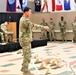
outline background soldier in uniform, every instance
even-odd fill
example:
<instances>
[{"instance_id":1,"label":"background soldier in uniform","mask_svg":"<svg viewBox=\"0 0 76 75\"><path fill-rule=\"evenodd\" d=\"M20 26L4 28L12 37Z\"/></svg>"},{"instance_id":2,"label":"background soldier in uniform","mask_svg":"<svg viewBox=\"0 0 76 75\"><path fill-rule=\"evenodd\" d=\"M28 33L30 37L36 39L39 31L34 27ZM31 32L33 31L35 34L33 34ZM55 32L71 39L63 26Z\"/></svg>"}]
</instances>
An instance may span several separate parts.
<instances>
[{"instance_id":1,"label":"background soldier in uniform","mask_svg":"<svg viewBox=\"0 0 76 75\"><path fill-rule=\"evenodd\" d=\"M0 27L0 42L4 42L4 37L3 33L1 29L1 24Z\"/></svg>"},{"instance_id":2,"label":"background soldier in uniform","mask_svg":"<svg viewBox=\"0 0 76 75\"><path fill-rule=\"evenodd\" d=\"M8 25L8 22L4 22L6 23L1 24L1 31L3 32L4 36L5 43L6 42L8 42L7 34L8 35L12 36L11 37L10 42L13 42L13 37L14 33L9 31L8 30L6 25Z\"/></svg>"},{"instance_id":3,"label":"background soldier in uniform","mask_svg":"<svg viewBox=\"0 0 76 75\"><path fill-rule=\"evenodd\" d=\"M52 18L50 18L50 22L48 23L49 29L50 27L49 33L50 41L55 40L53 41L57 40L55 38L55 29L54 31L55 27L55 23L54 23Z\"/></svg>"},{"instance_id":4,"label":"background soldier in uniform","mask_svg":"<svg viewBox=\"0 0 76 75\"><path fill-rule=\"evenodd\" d=\"M23 60L21 72L22 70L23 74L24 75L28 75L28 74L31 75L33 75L29 72L31 71L28 71L28 69L31 57L31 48L32 34L32 30L34 27L37 28L44 29L42 28L46 29L50 29L49 28L48 26L43 26L32 23L29 19L29 18L31 15L31 9L29 7L25 7L23 13L23 15L20 19L20 21L19 25L20 23L19 30L19 41L23 51ZM29 74L29 73L30 73L31 74Z\"/></svg>"},{"instance_id":5,"label":"background soldier in uniform","mask_svg":"<svg viewBox=\"0 0 76 75\"><path fill-rule=\"evenodd\" d=\"M75 16L74 22L72 24L74 37L73 36L73 41L76 42L76 18Z\"/></svg>"},{"instance_id":6,"label":"background soldier in uniform","mask_svg":"<svg viewBox=\"0 0 76 75\"><path fill-rule=\"evenodd\" d=\"M41 0L34 0L35 6L35 10L36 12L40 12L41 8Z\"/></svg>"},{"instance_id":7,"label":"background soldier in uniform","mask_svg":"<svg viewBox=\"0 0 76 75\"><path fill-rule=\"evenodd\" d=\"M47 37L47 31L45 29L41 29L41 37L42 39L46 39ZM48 26L47 21L46 23L44 18L43 17L42 21L43 22L39 25Z\"/></svg>"},{"instance_id":8,"label":"background soldier in uniform","mask_svg":"<svg viewBox=\"0 0 76 75\"><path fill-rule=\"evenodd\" d=\"M62 15L61 17L61 21L59 22L59 26L61 33L62 40L63 42L66 41L66 21L64 21L64 17Z\"/></svg>"}]
</instances>

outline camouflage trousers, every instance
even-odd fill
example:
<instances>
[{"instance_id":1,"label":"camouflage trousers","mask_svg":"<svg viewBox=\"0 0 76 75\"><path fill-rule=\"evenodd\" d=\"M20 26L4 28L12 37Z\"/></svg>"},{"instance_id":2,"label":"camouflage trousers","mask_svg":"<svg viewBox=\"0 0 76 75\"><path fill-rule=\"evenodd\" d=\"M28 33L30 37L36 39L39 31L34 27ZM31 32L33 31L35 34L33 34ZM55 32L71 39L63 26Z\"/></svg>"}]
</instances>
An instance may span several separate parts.
<instances>
[{"instance_id":1,"label":"camouflage trousers","mask_svg":"<svg viewBox=\"0 0 76 75\"><path fill-rule=\"evenodd\" d=\"M57 40L55 38L55 34L54 30L50 31L49 30L49 35L50 39L49 37L50 41L55 40L53 41Z\"/></svg>"},{"instance_id":2,"label":"camouflage trousers","mask_svg":"<svg viewBox=\"0 0 76 75\"><path fill-rule=\"evenodd\" d=\"M5 41L8 42L8 40L7 36L9 35L10 36L9 41L12 42L13 42L13 34L14 36L13 32L6 32L5 35Z\"/></svg>"},{"instance_id":3,"label":"camouflage trousers","mask_svg":"<svg viewBox=\"0 0 76 75\"><path fill-rule=\"evenodd\" d=\"M1 41L4 42L4 36L2 32L0 32Z\"/></svg>"},{"instance_id":4,"label":"camouflage trousers","mask_svg":"<svg viewBox=\"0 0 76 75\"><path fill-rule=\"evenodd\" d=\"M61 32L62 41L66 41L66 31L65 33Z\"/></svg>"},{"instance_id":5,"label":"camouflage trousers","mask_svg":"<svg viewBox=\"0 0 76 75\"><path fill-rule=\"evenodd\" d=\"M66 30L65 29L61 29L61 33L62 41L66 41Z\"/></svg>"},{"instance_id":6,"label":"camouflage trousers","mask_svg":"<svg viewBox=\"0 0 76 75\"><path fill-rule=\"evenodd\" d=\"M28 69L31 58L31 42L26 42L23 46L22 44L23 56L23 61L21 71L24 72L28 72Z\"/></svg>"},{"instance_id":7,"label":"camouflage trousers","mask_svg":"<svg viewBox=\"0 0 76 75\"><path fill-rule=\"evenodd\" d=\"M41 31L41 38L43 39L47 39L47 31L43 29Z\"/></svg>"},{"instance_id":8,"label":"camouflage trousers","mask_svg":"<svg viewBox=\"0 0 76 75\"><path fill-rule=\"evenodd\" d=\"M76 42L76 31L73 31L74 35L73 40L74 41Z\"/></svg>"}]
</instances>

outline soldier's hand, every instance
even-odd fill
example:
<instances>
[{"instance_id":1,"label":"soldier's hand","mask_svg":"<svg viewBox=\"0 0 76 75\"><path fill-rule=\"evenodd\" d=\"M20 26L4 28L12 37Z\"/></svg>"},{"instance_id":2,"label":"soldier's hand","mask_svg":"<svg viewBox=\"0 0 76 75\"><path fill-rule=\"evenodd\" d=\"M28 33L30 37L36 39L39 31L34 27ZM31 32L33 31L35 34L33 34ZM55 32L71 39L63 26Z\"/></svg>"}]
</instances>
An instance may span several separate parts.
<instances>
[{"instance_id":1,"label":"soldier's hand","mask_svg":"<svg viewBox=\"0 0 76 75\"><path fill-rule=\"evenodd\" d=\"M48 26L44 26L45 31L46 30L49 30L49 27Z\"/></svg>"}]
</instances>

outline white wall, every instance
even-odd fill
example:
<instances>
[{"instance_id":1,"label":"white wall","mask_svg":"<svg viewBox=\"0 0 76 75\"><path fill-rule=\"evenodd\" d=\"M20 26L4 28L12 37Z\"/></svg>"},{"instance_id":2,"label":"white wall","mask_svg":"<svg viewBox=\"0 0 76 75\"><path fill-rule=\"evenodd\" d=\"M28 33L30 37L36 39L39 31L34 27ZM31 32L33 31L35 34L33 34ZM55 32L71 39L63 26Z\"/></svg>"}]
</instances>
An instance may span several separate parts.
<instances>
[{"instance_id":1,"label":"white wall","mask_svg":"<svg viewBox=\"0 0 76 75\"><path fill-rule=\"evenodd\" d=\"M6 0L0 0L0 12L6 12Z\"/></svg>"},{"instance_id":2,"label":"white wall","mask_svg":"<svg viewBox=\"0 0 76 75\"><path fill-rule=\"evenodd\" d=\"M33 0L27 0L30 1L35 1Z\"/></svg>"}]
</instances>

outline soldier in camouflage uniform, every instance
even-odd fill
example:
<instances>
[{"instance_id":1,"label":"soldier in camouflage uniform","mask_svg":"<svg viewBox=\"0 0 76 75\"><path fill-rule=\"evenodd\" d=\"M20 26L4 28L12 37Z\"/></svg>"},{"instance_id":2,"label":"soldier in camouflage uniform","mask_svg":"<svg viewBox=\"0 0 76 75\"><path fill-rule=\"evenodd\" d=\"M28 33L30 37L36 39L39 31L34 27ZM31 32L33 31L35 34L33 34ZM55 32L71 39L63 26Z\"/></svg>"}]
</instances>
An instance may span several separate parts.
<instances>
[{"instance_id":1,"label":"soldier in camouflage uniform","mask_svg":"<svg viewBox=\"0 0 76 75\"><path fill-rule=\"evenodd\" d=\"M0 34L1 42L4 42L4 37L3 33L1 29L1 24L0 26Z\"/></svg>"},{"instance_id":2,"label":"soldier in camouflage uniform","mask_svg":"<svg viewBox=\"0 0 76 75\"><path fill-rule=\"evenodd\" d=\"M76 42L76 18L75 16L74 22L72 24L74 37L73 36L73 41Z\"/></svg>"},{"instance_id":3,"label":"soldier in camouflage uniform","mask_svg":"<svg viewBox=\"0 0 76 75\"><path fill-rule=\"evenodd\" d=\"M59 22L59 26L61 33L62 41L64 42L65 41L66 43L66 21L64 21L64 17L62 15L61 17L61 21Z\"/></svg>"},{"instance_id":4,"label":"soldier in camouflage uniform","mask_svg":"<svg viewBox=\"0 0 76 75\"><path fill-rule=\"evenodd\" d=\"M3 32L4 36L4 38L5 42L9 42L8 41L7 35L10 35L10 37L11 35L10 42L13 42L13 37L14 33L9 31L8 30L6 26L7 24L8 26L8 22L4 22L6 23L1 24L1 31Z\"/></svg>"},{"instance_id":5,"label":"soldier in camouflage uniform","mask_svg":"<svg viewBox=\"0 0 76 75\"><path fill-rule=\"evenodd\" d=\"M41 29L41 39L47 39L47 31L45 29ZM44 18L43 17L42 22L40 25L47 26L49 25L46 23Z\"/></svg>"},{"instance_id":6,"label":"soldier in camouflage uniform","mask_svg":"<svg viewBox=\"0 0 76 75\"><path fill-rule=\"evenodd\" d=\"M42 28L46 29L50 29L49 28L48 26L43 26L32 23L29 19L29 18L31 15L31 9L29 7L25 7L23 12L23 16L20 18L19 29L19 41L23 51L23 58L22 69L21 70L24 74L22 75L29 75L27 74L31 72L28 71L28 69L31 57L31 48L32 34L32 30L34 27L37 28L44 29ZM28 74L30 75L32 74Z\"/></svg>"},{"instance_id":7,"label":"soldier in camouflage uniform","mask_svg":"<svg viewBox=\"0 0 76 75\"><path fill-rule=\"evenodd\" d=\"M51 41L55 40L53 41L57 40L55 38L55 23L54 23L52 18L50 18L50 22L48 23L49 29L50 27L49 33L50 41Z\"/></svg>"}]
</instances>

